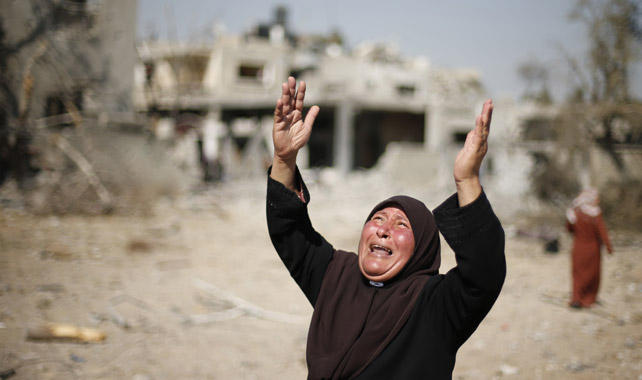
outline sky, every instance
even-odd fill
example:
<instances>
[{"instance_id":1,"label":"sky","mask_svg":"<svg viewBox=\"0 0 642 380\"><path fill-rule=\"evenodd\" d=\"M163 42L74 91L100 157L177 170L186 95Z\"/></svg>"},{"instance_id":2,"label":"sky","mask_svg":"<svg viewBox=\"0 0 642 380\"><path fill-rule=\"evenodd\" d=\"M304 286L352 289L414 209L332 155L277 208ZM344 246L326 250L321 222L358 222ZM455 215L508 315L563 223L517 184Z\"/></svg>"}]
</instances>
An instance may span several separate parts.
<instances>
[{"instance_id":1,"label":"sky","mask_svg":"<svg viewBox=\"0 0 642 380\"><path fill-rule=\"evenodd\" d=\"M288 8L288 26L296 34L327 34L336 29L342 34L349 48L365 41L393 43L405 57L425 57L434 66L452 68L475 68L480 72L482 81L490 96L518 98L524 92L525 84L518 74L518 65L528 62L539 62L551 68L550 83L555 98L559 100L566 92L572 79L564 56L584 57L588 46L587 33L583 25L570 21L568 16L576 0L466 0L390 0L386 1L360 0L229 0L139 0L137 32L139 39L155 33L158 38L185 41L203 40L212 31L215 24L224 25L226 34L240 34L257 23L272 21L275 7L282 4ZM631 89L635 95L642 96L642 65L638 65L633 72L634 82Z\"/></svg>"}]
</instances>

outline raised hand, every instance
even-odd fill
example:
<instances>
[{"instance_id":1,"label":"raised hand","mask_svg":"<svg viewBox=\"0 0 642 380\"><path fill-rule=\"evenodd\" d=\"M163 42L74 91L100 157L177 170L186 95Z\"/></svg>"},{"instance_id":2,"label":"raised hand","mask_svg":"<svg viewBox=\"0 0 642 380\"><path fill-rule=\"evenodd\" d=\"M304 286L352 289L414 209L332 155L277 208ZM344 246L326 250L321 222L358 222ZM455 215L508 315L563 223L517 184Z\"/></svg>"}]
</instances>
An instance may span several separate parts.
<instances>
[{"instance_id":1,"label":"raised hand","mask_svg":"<svg viewBox=\"0 0 642 380\"><path fill-rule=\"evenodd\" d=\"M484 102L481 113L476 117L474 129L468 133L464 146L460 151L456 158L453 172L459 200L460 207L465 205L473 201L478 197L482 190L479 175L481 164L488 149L487 141L489 134L493 108L492 100L489 99Z\"/></svg>"},{"instance_id":2,"label":"raised hand","mask_svg":"<svg viewBox=\"0 0 642 380\"><path fill-rule=\"evenodd\" d=\"M296 156L299 150L306 144L309 139L314 121L319 112L319 107L313 106L309 111L305 119L302 119L302 112L306 88L305 82L301 81L297 92L295 78L289 77L287 82L282 84L282 92L281 96L277 101L274 114L274 124L273 133L274 153L276 157L285 162L295 162Z\"/></svg>"},{"instance_id":3,"label":"raised hand","mask_svg":"<svg viewBox=\"0 0 642 380\"><path fill-rule=\"evenodd\" d=\"M274 156L271 177L294 190L294 174L296 166L296 157L298 152L309 140L313 124L320 110L318 106L311 107L304 121L302 112L303 108L306 88L305 82L301 81L297 92L295 77L289 77L287 82L282 84L282 93L276 104L274 115L273 140L274 148Z\"/></svg>"}]
</instances>

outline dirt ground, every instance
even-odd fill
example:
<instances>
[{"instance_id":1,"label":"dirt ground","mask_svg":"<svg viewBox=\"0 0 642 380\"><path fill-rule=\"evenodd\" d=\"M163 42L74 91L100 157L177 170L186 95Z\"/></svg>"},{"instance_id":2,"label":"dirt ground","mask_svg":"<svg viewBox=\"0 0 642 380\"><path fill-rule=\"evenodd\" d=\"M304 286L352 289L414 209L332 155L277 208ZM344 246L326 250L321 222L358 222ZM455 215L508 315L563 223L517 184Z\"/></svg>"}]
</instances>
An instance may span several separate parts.
<instances>
[{"instance_id":1,"label":"dirt ground","mask_svg":"<svg viewBox=\"0 0 642 380\"><path fill-rule=\"evenodd\" d=\"M0 379L305 379L305 348L307 325L312 309L281 264L269 241L265 225L264 198L265 180L260 177L204 189L180 198L157 203L152 216L53 217L32 215L7 199L0 208ZM569 237L563 233L558 254L545 253L543 243L514 233L520 221L501 218L507 233L507 278L501 295L487 318L460 351L453 379L642 379L642 233L634 237L611 230L616 255L604 258L600 305L586 311L567 308L570 286ZM355 250L362 220L376 202L401 189L382 188L376 179L359 178L346 188L331 187L312 182L310 213L315 227L336 247ZM89 343L27 339L27 330L51 322L99 329L107 335L102 343ZM439 196L421 189L414 194L435 208ZM442 273L454 265L453 254L444 243Z\"/></svg>"}]
</instances>

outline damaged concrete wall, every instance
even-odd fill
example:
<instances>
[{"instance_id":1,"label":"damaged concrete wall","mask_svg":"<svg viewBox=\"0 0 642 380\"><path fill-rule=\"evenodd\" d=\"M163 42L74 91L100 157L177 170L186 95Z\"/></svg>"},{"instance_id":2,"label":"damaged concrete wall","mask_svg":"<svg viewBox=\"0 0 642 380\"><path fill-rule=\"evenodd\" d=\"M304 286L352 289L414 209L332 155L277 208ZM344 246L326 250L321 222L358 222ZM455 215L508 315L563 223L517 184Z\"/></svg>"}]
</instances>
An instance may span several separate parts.
<instances>
[{"instance_id":1,"label":"damaged concrete wall","mask_svg":"<svg viewBox=\"0 0 642 380\"><path fill-rule=\"evenodd\" d=\"M96 21L100 34L101 45L100 49L102 54L103 72L105 79L104 85L101 90L101 107L106 114L123 113L128 113L132 111L132 100L134 67L137 61L137 56L135 48L135 40L137 1L125 0L106 0L101 2L96 14Z\"/></svg>"},{"instance_id":2,"label":"damaged concrete wall","mask_svg":"<svg viewBox=\"0 0 642 380\"><path fill-rule=\"evenodd\" d=\"M53 109L49 106L55 102L64 103L68 97L77 108L90 112L105 112L109 114L132 111L131 100L134 64L136 59L134 48L137 2L124 0L106 1L76 1L61 0L57 1L0 2L1 25L4 33L3 43L7 56L2 59L7 63L4 96L14 97L16 103L22 103L19 107L30 108L28 117L35 118L50 115L54 112L65 113L65 109ZM28 100L22 94L26 78L32 83Z\"/></svg>"},{"instance_id":3,"label":"damaged concrete wall","mask_svg":"<svg viewBox=\"0 0 642 380\"><path fill-rule=\"evenodd\" d=\"M217 120L226 132L225 137L217 138L219 158L232 178L240 173L262 173L261 164L271 156L270 118L276 96L280 93L280 83L292 73L307 83L306 105L320 105L321 110L305 153L301 155L301 166L332 167L344 175L355 169L370 168L387 171L400 180L428 180L433 186L449 186L452 181L452 163L481 108L485 95L479 73L473 69L447 69L432 66L427 59L402 57L393 46L375 43L365 43L348 51L339 45L304 36L298 36L299 44L292 44L290 39L275 39L250 34L241 36L220 36L206 50L210 52L202 83L202 92L171 94L177 76L155 77L157 88L166 88L167 96L151 105L168 111L184 109L198 110L203 115L217 109ZM539 110L496 100L496 113L493 120L492 147L482 170L489 191L518 196L528 193L529 175L533 158L514 144L521 137L518 131L523 120ZM185 45L168 48L167 42L143 42L138 48L159 67L172 56L192 57L200 47ZM254 120L251 135L243 137L234 125L248 118ZM136 86L139 100L146 88L140 81L140 74ZM151 104L137 103L138 110L146 110ZM243 139L251 144L241 147L237 142ZM416 176L417 170L423 170L424 176Z\"/></svg>"}]
</instances>

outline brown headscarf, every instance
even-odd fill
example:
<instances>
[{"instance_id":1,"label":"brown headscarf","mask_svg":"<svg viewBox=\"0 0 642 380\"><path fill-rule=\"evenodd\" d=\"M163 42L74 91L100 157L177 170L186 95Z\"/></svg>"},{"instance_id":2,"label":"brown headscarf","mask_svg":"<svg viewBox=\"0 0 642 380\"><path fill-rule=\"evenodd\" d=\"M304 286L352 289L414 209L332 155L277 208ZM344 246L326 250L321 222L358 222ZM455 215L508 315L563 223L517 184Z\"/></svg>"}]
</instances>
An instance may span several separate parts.
<instances>
[{"instance_id":1,"label":"brown headscarf","mask_svg":"<svg viewBox=\"0 0 642 380\"><path fill-rule=\"evenodd\" d=\"M440 262L440 243L439 234L433 215L422 202L408 196L395 196L380 203L373 209L366 220L367 222L377 210L392 206L398 207L406 213L412 227L415 243L413 255L398 275L380 287L372 286L360 272L357 255L343 251L336 251L327 269L319 295L315 304L308 337L307 358L309 372L308 379L350 379L356 376L381 353L394 338L408 320L417 298L430 277L438 273Z\"/></svg>"}]
</instances>

